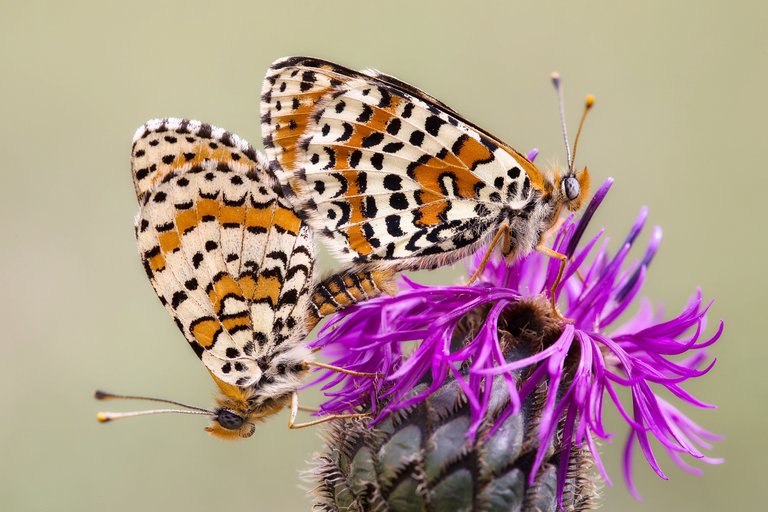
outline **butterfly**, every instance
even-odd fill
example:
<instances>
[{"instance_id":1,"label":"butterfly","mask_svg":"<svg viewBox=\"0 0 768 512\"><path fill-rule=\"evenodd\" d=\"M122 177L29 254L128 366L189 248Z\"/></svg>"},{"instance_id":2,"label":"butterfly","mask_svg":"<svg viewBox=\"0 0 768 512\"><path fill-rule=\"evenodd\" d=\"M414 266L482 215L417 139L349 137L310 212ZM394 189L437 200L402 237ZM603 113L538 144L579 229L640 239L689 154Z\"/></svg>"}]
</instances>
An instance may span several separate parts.
<instances>
[{"instance_id":1,"label":"butterfly","mask_svg":"<svg viewBox=\"0 0 768 512\"><path fill-rule=\"evenodd\" d=\"M488 245L485 261L498 243L507 259L519 258L537 249L561 260L560 276L567 258L541 244L546 232L555 226L562 210L577 211L588 194L590 176L587 167L576 173L572 155L568 149L569 169L543 172L521 153L428 94L396 78L374 70L358 72L333 63L310 57L287 57L273 63L266 74L261 97L261 127L269 165L284 187L285 195L340 258L361 268L427 269L452 263ZM588 98L585 115L594 100ZM562 95L557 82L562 113ZM553 287L552 306L556 311ZM470 282L483 270L481 266Z\"/></svg>"},{"instance_id":2,"label":"butterfly","mask_svg":"<svg viewBox=\"0 0 768 512\"><path fill-rule=\"evenodd\" d=\"M234 439L253 435L256 421L291 406L289 425L294 428L322 422L325 418L304 424L294 424L298 404L297 389L312 365L358 375L364 375L313 361L303 338L320 319L352 303L374 297L384 291L392 293L392 272L340 273L314 284L315 254L312 231L284 198L279 183L267 167L263 156L237 135L198 121L179 119L155 119L140 127L133 138L131 168L140 210L136 219L136 237L140 256L147 275L161 301L219 388L216 409L209 410L162 399L145 399L178 405L184 409L99 414L100 421L160 412L177 412L208 415L212 421L206 430L219 438ZM95 393L98 399L139 398L100 392Z\"/></svg>"}]
</instances>

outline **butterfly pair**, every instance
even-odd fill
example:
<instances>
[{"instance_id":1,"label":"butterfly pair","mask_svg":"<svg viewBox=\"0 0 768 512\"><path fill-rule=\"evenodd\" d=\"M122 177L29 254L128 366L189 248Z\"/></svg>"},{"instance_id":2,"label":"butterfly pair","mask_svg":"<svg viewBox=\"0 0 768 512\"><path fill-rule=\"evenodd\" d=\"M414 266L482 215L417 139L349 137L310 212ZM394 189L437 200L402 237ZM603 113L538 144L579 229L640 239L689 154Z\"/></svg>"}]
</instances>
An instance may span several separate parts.
<instances>
[{"instance_id":1,"label":"butterfly pair","mask_svg":"<svg viewBox=\"0 0 768 512\"><path fill-rule=\"evenodd\" d=\"M357 72L316 58L294 57L276 61L267 72L261 99L261 122L267 161L238 136L199 122L175 119L151 120L136 132L132 150L133 177L140 208L135 228L140 255L157 294L220 389L217 408L211 411L162 400L185 408L176 412L207 415L213 420L207 431L222 438L249 437L256 421L291 405L290 425L296 428L297 388L312 364L354 374L347 370L311 362L311 353L302 340L320 318L358 301L392 291L392 276L396 270L428 268L449 264L489 243L491 251L499 241L505 257L523 256L538 247L545 232L554 225L562 208L577 209L587 193L589 172L575 173L570 155L566 173L544 174L521 154L463 118L440 101L399 80L374 71ZM314 284L314 231L348 264L347 270ZM99 413L102 422L141 413ZM125 398L97 391L97 399Z\"/></svg>"}]
</instances>

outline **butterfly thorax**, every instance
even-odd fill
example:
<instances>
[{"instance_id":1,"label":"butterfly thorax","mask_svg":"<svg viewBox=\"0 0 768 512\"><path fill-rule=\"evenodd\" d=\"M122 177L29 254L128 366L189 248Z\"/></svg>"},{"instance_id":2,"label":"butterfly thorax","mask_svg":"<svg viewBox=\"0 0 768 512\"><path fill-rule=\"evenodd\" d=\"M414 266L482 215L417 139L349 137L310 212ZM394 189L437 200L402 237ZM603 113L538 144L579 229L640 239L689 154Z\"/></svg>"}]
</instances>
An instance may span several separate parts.
<instances>
[{"instance_id":1,"label":"butterfly thorax","mask_svg":"<svg viewBox=\"0 0 768 512\"><path fill-rule=\"evenodd\" d=\"M541 241L544 234L556 221L558 210L554 196L535 193L525 207L519 210L505 210L506 215L503 221L509 225L510 237L508 246L503 247L504 256L511 260L529 254Z\"/></svg>"},{"instance_id":2,"label":"butterfly thorax","mask_svg":"<svg viewBox=\"0 0 768 512\"><path fill-rule=\"evenodd\" d=\"M501 222L509 223L510 233L509 244L503 248L504 255L510 260L529 253L540 243L546 232L555 226L563 210L577 211L588 194L589 188L590 176L587 168L577 174L572 172L564 172L556 168L549 173L542 173L543 181L541 188L532 190L530 195L523 195L528 199L524 207L512 209L508 208L504 210ZM525 179L524 184L529 182Z\"/></svg>"}]
</instances>

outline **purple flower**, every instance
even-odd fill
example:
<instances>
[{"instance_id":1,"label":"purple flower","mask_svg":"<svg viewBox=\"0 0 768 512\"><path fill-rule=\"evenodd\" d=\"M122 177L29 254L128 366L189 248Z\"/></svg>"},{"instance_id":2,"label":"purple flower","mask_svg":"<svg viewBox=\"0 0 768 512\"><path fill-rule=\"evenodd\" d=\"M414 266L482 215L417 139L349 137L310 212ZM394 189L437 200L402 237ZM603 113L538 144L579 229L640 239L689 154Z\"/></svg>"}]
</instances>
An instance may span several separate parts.
<instances>
[{"instance_id":1,"label":"purple flower","mask_svg":"<svg viewBox=\"0 0 768 512\"><path fill-rule=\"evenodd\" d=\"M639 309L629 320L617 321L637 296L661 240L661 230L654 226L648 247L640 261L627 262L628 253L645 225L647 210L643 209L616 255L609 255L602 231L582 245L581 240L587 226L612 184L610 179L599 188L580 220L568 217L555 235L553 248L571 258L555 294L563 315L573 321L563 324L559 337L536 352L507 362L498 334L507 308L528 301L544 301L556 278L559 261L535 252L510 265L501 258L491 258L475 286L424 286L406 279L400 294L356 305L331 319L312 346L322 348L333 364L358 371L382 373L388 377L376 380L324 372L319 378L328 397L320 413L342 413L367 403L377 414L374 424L392 411L417 403L438 389L451 374L466 394L473 420L467 435L474 438L487 416L493 382L502 382L509 392L510 404L491 429L493 433L542 384L548 385L538 432L539 446L530 477L532 481L552 445L559 442L558 495L561 500L572 446L589 448L604 479L610 484L595 441L613 437L603 426L603 408L605 397L614 404L630 428L624 454L624 475L631 493L638 497L631 475L632 452L637 445L652 468L662 478L667 478L657 462L649 440L654 437L677 465L690 472L699 472L682 460L684 454L708 463L722 462L703 455L719 437L701 428L656 392L661 391L695 407L712 408L682 389L684 381L707 374L716 361L707 362L706 348L716 342L723 330L723 322L709 338L702 337L710 302L705 304L698 290L679 315L667 321L647 300L641 300ZM468 313L486 307L484 322L463 344L456 345L457 328ZM431 383L427 390L414 396L410 391L427 376ZM414 353L404 358L403 343L418 341ZM482 258L483 250L469 259L470 276ZM625 405L618 395L621 387L629 392L632 400ZM376 411L377 398L386 398L386 408Z\"/></svg>"}]
</instances>

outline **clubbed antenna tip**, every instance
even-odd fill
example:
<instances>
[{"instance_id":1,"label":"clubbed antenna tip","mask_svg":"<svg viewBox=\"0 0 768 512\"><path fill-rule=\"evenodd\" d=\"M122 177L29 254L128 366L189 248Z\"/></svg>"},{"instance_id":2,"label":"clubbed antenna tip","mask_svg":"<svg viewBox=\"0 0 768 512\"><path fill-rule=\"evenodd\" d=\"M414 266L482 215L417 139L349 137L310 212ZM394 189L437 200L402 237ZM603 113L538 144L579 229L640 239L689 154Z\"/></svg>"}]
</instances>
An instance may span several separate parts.
<instances>
[{"instance_id":1,"label":"clubbed antenna tip","mask_svg":"<svg viewBox=\"0 0 768 512\"><path fill-rule=\"evenodd\" d=\"M98 412L97 415L97 420L102 423L104 423L108 422L112 420L112 418L111 414L104 412Z\"/></svg>"}]
</instances>

